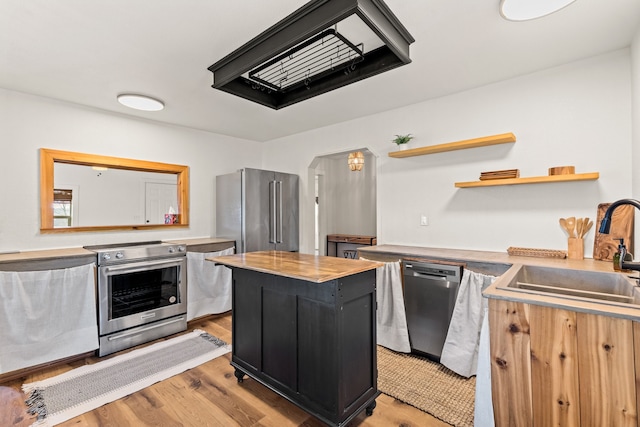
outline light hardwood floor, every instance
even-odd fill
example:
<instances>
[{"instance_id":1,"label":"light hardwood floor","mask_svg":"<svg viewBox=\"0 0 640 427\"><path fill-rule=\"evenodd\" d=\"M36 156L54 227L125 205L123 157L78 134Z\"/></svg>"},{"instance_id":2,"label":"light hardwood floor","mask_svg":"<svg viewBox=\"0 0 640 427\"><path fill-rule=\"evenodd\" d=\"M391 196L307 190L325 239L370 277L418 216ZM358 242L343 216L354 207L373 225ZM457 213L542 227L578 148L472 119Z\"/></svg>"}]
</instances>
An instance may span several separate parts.
<instances>
[{"instance_id":1,"label":"light hardwood floor","mask_svg":"<svg viewBox=\"0 0 640 427\"><path fill-rule=\"evenodd\" d=\"M65 422L60 426L111 426L116 427L139 426L201 426L282 427L290 426L321 427L326 425L255 381L247 377L243 383L238 384L229 363L231 355L227 354L204 364ZM21 379L0 384L0 426L28 426L35 420L25 412L24 396L20 390L22 383L35 381L57 375L85 364L95 363L103 359L91 357L86 359L59 366L44 369ZM415 408L383 394L377 398L377 406L372 416L368 417L363 412L349 425L353 427L448 427L449 425ZM231 314L225 314L196 320L189 323L189 329L201 329L231 343Z\"/></svg>"}]
</instances>

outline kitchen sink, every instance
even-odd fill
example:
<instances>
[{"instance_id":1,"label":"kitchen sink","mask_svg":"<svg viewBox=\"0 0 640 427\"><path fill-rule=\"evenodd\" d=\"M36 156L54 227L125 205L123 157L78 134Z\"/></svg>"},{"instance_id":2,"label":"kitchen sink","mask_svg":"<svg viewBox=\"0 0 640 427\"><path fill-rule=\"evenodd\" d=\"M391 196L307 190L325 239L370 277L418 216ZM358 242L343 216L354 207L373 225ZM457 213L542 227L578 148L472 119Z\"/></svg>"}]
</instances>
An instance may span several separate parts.
<instances>
[{"instance_id":1,"label":"kitchen sink","mask_svg":"<svg viewBox=\"0 0 640 427\"><path fill-rule=\"evenodd\" d=\"M619 273L600 272L524 265L517 265L501 278L500 283L496 283L496 287L514 291L542 295L555 294L553 295L571 299L588 300L596 300L603 302L640 305L640 289L636 280Z\"/></svg>"}]
</instances>

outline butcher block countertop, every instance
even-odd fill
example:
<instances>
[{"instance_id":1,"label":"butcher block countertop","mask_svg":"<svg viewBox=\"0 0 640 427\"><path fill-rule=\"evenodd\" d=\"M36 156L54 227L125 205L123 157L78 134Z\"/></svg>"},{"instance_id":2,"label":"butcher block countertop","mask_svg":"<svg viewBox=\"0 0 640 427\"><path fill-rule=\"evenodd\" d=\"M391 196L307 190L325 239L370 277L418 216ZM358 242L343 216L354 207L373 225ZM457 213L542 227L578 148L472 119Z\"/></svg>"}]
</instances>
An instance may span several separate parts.
<instances>
[{"instance_id":1,"label":"butcher block countertop","mask_svg":"<svg viewBox=\"0 0 640 427\"><path fill-rule=\"evenodd\" d=\"M623 275L638 278L640 274L636 271L619 273L613 271L612 262L589 259L580 260L518 256L511 256L505 252L497 252L453 249L419 247L396 245L382 245L378 246L357 248L361 257L384 261L396 261L400 259L411 260L427 260L468 264L468 268L472 270L491 264L503 266L503 271L496 274L501 276L482 293L485 297L565 309L588 313L597 314L640 321L640 305L634 304L615 304L599 301L589 301L573 299L556 294L538 294L518 292L503 286L506 281L511 278L516 270L522 266L537 266L573 270L584 271L591 271Z\"/></svg>"},{"instance_id":2,"label":"butcher block countertop","mask_svg":"<svg viewBox=\"0 0 640 427\"><path fill-rule=\"evenodd\" d=\"M82 248L69 248L65 249L59 249L41 250L18 252L12 252L0 254L0 263L6 262L29 261L46 260L69 257L95 257L95 253Z\"/></svg>"},{"instance_id":3,"label":"butcher block countertop","mask_svg":"<svg viewBox=\"0 0 640 427\"><path fill-rule=\"evenodd\" d=\"M29 251L0 254L0 271L35 271L75 267L92 263L96 261L96 254L83 248L68 248L66 249L60 249Z\"/></svg>"},{"instance_id":4,"label":"butcher block countertop","mask_svg":"<svg viewBox=\"0 0 640 427\"><path fill-rule=\"evenodd\" d=\"M450 260L464 262L510 264L520 264L551 267L594 271L609 272L613 271L612 263L607 261L601 261L590 259L577 260L554 258L546 258L519 256L511 256L506 252L499 252L489 251L423 247L385 244L385 245L358 248L361 257L376 259L382 257L388 261L410 258L420 258L432 260Z\"/></svg>"},{"instance_id":5,"label":"butcher block countertop","mask_svg":"<svg viewBox=\"0 0 640 427\"><path fill-rule=\"evenodd\" d=\"M311 255L294 252L272 251L261 251L209 258L207 260L230 267L250 270L297 279L317 283L322 283L374 269L383 265L379 262L348 259L333 257Z\"/></svg>"}]
</instances>

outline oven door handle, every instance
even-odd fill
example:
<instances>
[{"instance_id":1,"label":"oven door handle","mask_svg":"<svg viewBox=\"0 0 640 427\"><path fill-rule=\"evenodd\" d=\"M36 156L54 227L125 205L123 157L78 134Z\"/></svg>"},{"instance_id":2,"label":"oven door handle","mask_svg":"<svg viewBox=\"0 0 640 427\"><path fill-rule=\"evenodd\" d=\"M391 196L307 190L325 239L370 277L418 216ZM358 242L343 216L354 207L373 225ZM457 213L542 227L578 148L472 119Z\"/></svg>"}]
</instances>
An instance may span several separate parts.
<instances>
[{"instance_id":1,"label":"oven door handle","mask_svg":"<svg viewBox=\"0 0 640 427\"><path fill-rule=\"evenodd\" d=\"M105 273L112 273L123 272L132 273L136 272L147 271L152 268L160 268L176 266L182 266L185 260L186 259L181 259L177 260L173 259L172 260L160 261L146 262L133 264L129 264L114 266L109 266L103 267Z\"/></svg>"}]
</instances>

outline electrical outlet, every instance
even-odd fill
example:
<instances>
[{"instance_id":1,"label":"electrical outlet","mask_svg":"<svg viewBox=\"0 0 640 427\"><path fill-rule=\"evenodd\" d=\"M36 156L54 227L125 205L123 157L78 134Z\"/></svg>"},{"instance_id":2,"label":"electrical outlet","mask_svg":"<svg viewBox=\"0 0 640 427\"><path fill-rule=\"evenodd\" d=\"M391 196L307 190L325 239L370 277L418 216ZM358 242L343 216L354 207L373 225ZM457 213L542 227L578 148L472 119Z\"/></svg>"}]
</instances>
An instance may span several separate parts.
<instances>
[{"instance_id":1,"label":"electrical outlet","mask_svg":"<svg viewBox=\"0 0 640 427\"><path fill-rule=\"evenodd\" d=\"M428 217L425 215L421 215L420 221L420 225L423 226L428 226Z\"/></svg>"}]
</instances>

